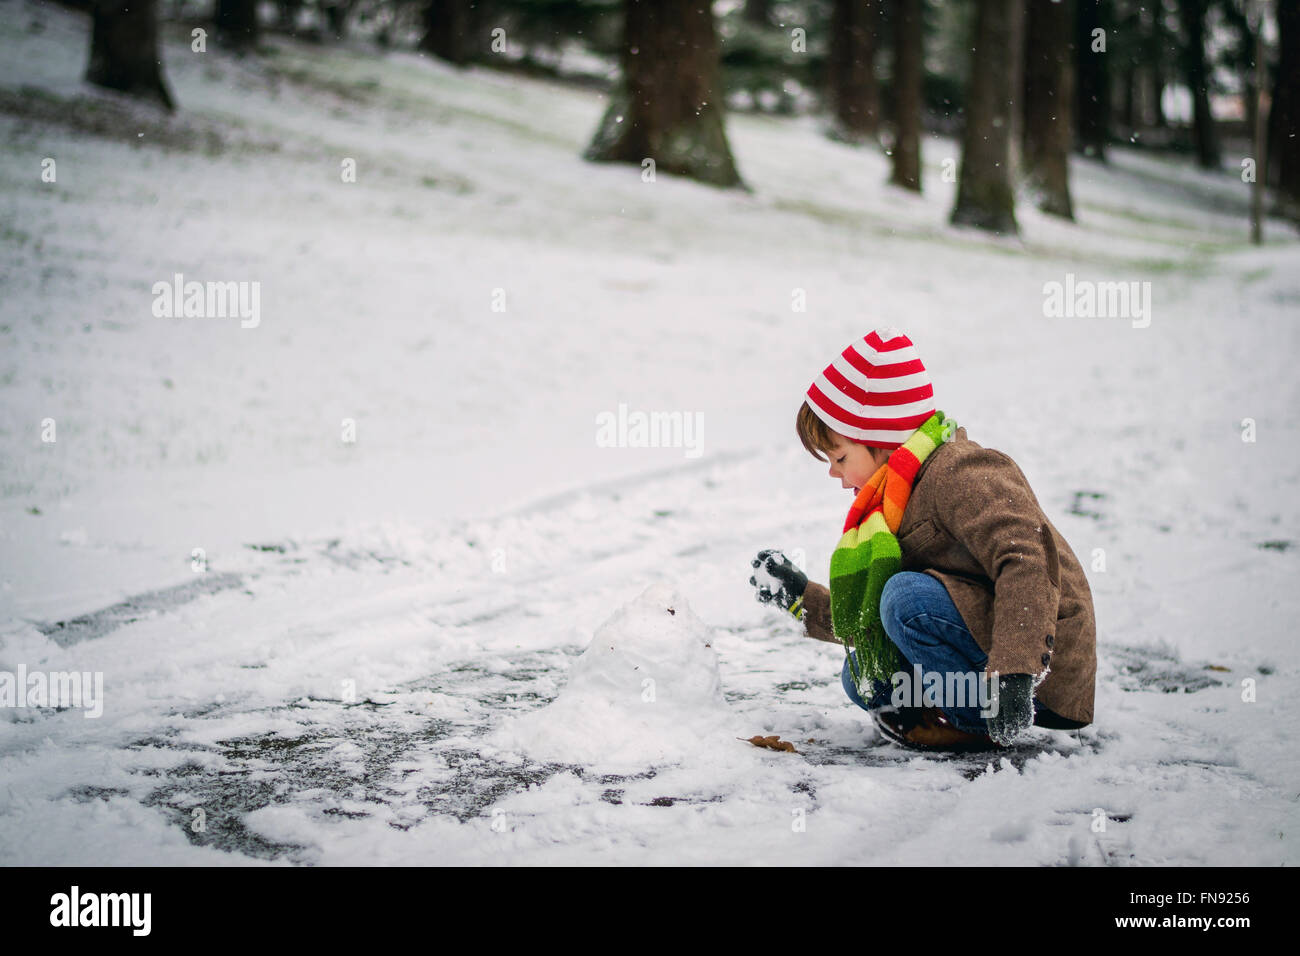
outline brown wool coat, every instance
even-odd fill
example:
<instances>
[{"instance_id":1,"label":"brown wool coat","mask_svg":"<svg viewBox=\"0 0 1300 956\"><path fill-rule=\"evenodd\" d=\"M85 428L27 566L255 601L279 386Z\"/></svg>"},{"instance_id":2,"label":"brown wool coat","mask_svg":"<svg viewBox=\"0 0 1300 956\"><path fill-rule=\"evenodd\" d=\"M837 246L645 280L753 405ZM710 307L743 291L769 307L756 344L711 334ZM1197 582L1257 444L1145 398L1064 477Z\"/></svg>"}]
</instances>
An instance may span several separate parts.
<instances>
[{"instance_id":1,"label":"brown wool coat","mask_svg":"<svg viewBox=\"0 0 1300 956\"><path fill-rule=\"evenodd\" d=\"M967 440L965 428L959 427L951 440L937 447L919 469L897 534L902 554L902 570L926 572L942 582L980 648L989 655L988 670L1009 673L1047 674L1034 693L1043 705L1062 717L1085 724L1093 721L1096 662L1095 619L1090 587L1079 562L1062 536L1046 517L1020 468L1004 453ZM828 587L809 581L804 599L806 632L816 639L838 642L832 628Z\"/></svg>"}]
</instances>

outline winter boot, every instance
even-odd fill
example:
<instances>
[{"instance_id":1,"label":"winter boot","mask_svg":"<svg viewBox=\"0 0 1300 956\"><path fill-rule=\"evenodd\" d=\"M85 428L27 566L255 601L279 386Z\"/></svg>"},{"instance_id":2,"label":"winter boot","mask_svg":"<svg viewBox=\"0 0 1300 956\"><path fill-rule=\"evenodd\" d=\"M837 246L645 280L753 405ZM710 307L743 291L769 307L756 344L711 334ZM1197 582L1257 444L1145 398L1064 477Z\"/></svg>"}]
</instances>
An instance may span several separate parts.
<instances>
[{"instance_id":1,"label":"winter boot","mask_svg":"<svg viewBox=\"0 0 1300 956\"><path fill-rule=\"evenodd\" d=\"M877 727L883 736L905 747L918 750L963 752L999 749L998 745L986 734L969 733L958 729L940 709L929 707L904 709L884 708L870 712Z\"/></svg>"}]
</instances>

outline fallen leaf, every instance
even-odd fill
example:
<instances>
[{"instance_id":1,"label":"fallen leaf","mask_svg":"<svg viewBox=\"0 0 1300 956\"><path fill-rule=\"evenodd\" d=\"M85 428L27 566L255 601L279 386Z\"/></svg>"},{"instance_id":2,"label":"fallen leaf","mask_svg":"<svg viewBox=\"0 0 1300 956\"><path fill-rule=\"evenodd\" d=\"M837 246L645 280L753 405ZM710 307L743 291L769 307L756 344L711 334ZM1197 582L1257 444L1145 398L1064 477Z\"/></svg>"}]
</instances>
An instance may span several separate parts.
<instances>
[{"instance_id":1,"label":"fallen leaf","mask_svg":"<svg viewBox=\"0 0 1300 956\"><path fill-rule=\"evenodd\" d=\"M752 744L759 747L785 752L799 753L792 742L786 741L782 741L778 735L761 736L755 735L747 740ZM744 740L746 738L736 738Z\"/></svg>"}]
</instances>

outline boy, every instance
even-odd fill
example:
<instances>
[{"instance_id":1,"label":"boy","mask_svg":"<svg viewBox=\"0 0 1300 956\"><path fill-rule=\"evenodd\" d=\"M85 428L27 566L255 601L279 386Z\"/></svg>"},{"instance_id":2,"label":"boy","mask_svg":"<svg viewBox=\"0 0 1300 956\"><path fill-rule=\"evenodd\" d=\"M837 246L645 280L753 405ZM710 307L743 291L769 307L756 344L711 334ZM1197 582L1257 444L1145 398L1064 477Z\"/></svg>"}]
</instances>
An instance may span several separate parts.
<instances>
[{"instance_id":1,"label":"boy","mask_svg":"<svg viewBox=\"0 0 1300 956\"><path fill-rule=\"evenodd\" d=\"M831 562L829 588L810 581L778 551L762 551L753 562L758 601L776 603L802 621L809 636L847 646L842 682L851 701L869 711L883 736L915 749L975 750L1006 746L1031 725L1070 730L1092 723L1096 666L1094 613L1089 585L1076 556L1043 512L1019 467L1006 455L967 439L966 431L936 408L931 383L910 339L893 328L881 328L850 345L811 385L795 422L802 444L817 460L830 462L829 475L854 492L854 501ZM928 691L914 685L923 674ZM985 680L983 696L972 692Z\"/></svg>"}]
</instances>

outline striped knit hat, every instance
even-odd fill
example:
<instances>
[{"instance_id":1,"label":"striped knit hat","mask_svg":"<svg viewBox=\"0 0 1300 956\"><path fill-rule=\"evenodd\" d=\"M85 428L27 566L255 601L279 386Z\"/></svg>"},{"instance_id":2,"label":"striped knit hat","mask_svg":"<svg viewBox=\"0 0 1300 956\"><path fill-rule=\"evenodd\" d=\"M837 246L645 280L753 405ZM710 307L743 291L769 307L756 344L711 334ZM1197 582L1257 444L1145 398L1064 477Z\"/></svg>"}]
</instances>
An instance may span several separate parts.
<instances>
[{"instance_id":1,"label":"striped knit hat","mask_svg":"<svg viewBox=\"0 0 1300 956\"><path fill-rule=\"evenodd\" d=\"M807 401L812 411L832 430L858 443L873 447L891 449L897 448L937 410L929 377L910 339L893 327L883 327L870 332L862 339L851 344L820 374L807 391Z\"/></svg>"}]
</instances>

